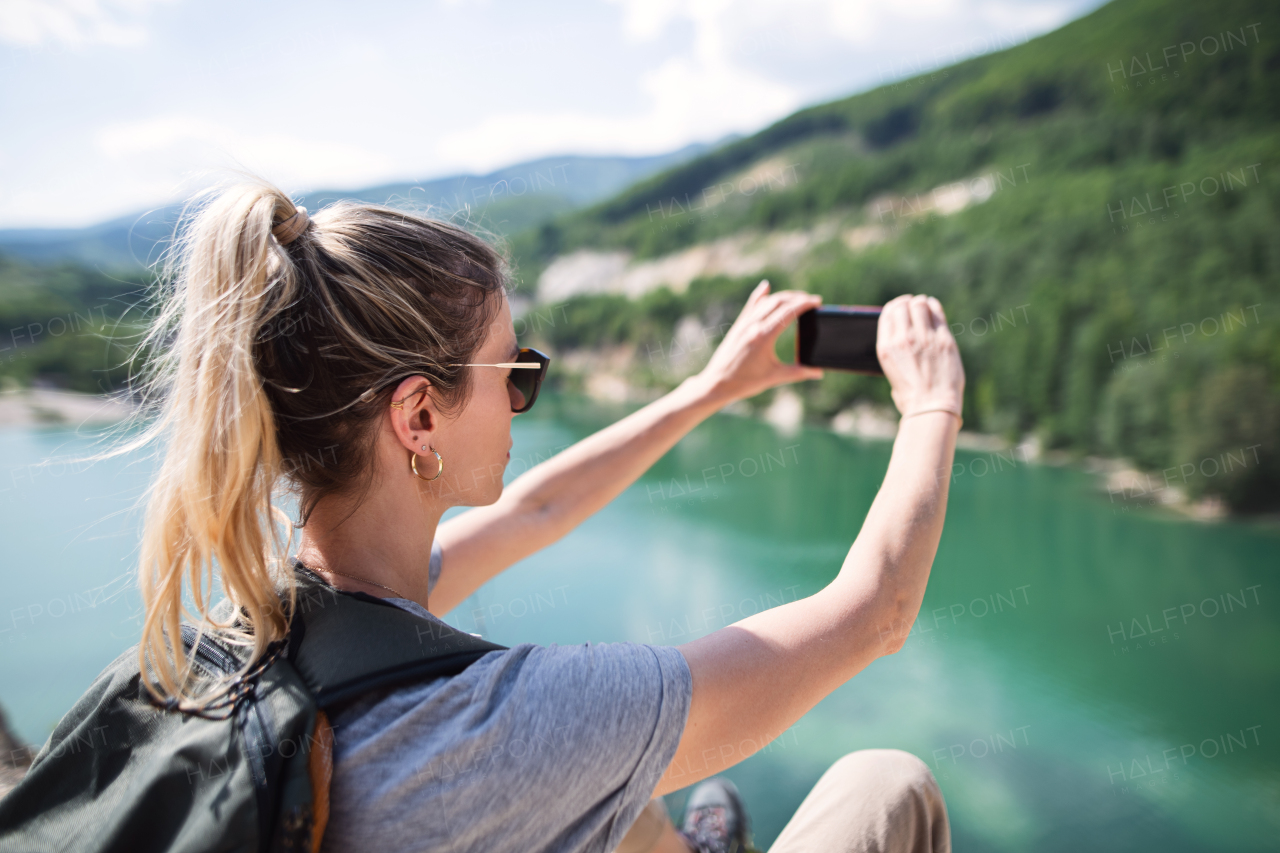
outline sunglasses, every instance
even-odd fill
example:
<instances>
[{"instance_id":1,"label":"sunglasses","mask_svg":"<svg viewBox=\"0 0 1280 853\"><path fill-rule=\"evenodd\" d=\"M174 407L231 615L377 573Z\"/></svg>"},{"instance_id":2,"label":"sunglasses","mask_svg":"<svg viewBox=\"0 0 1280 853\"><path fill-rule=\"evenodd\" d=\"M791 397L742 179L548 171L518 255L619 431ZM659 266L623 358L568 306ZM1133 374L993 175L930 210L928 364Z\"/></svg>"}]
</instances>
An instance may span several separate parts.
<instances>
[{"instance_id":1,"label":"sunglasses","mask_svg":"<svg viewBox=\"0 0 1280 853\"><path fill-rule=\"evenodd\" d=\"M521 348L515 362L488 364L469 363L465 364L453 364L448 366L472 366L506 368L511 371L507 381L507 388L513 413L523 413L529 411L535 403L550 362L550 357L534 348Z\"/></svg>"}]
</instances>

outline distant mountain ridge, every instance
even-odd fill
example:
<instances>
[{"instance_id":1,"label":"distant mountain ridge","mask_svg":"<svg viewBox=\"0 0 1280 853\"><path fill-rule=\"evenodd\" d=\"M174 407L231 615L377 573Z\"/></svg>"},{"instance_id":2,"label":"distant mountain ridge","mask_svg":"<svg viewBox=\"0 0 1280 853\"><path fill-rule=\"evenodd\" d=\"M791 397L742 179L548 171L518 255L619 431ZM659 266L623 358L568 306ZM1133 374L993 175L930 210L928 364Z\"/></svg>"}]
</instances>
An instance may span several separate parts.
<instances>
[{"instance_id":1,"label":"distant mountain ridge","mask_svg":"<svg viewBox=\"0 0 1280 853\"><path fill-rule=\"evenodd\" d=\"M609 197L640 180L687 161L722 143L695 143L665 154L640 157L610 156L577 156L547 157L508 166L483 175L463 174L422 181L406 181L353 190L323 189L302 195L299 202L313 211L340 198L423 209L443 218L463 216L481 227L507 235ZM159 249L171 235L182 206L170 205L81 228L0 229L0 253L38 263L77 262L107 269L137 269L157 260Z\"/></svg>"}]
</instances>

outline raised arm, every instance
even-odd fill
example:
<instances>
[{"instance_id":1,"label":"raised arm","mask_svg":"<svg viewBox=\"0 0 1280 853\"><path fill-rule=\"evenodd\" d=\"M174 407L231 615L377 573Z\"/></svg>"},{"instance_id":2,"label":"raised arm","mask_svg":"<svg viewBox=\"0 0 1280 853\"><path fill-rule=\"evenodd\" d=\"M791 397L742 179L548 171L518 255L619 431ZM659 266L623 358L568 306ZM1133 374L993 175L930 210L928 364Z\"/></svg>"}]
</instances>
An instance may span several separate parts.
<instances>
[{"instance_id":1,"label":"raised arm","mask_svg":"<svg viewBox=\"0 0 1280 853\"><path fill-rule=\"evenodd\" d=\"M444 555L440 577L429 601L431 612L443 616L487 580L523 558L556 541L627 488L696 425L723 406L783 383L822 376L821 370L780 362L773 350L778 336L797 314L820 304L820 296L792 290L770 294L767 280L756 288L705 369L662 398L578 443L515 479L493 506L475 508L441 525L437 533Z\"/></svg>"},{"instance_id":2,"label":"raised arm","mask_svg":"<svg viewBox=\"0 0 1280 853\"><path fill-rule=\"evenodd\" d=\"M903 415L885 479L836 578L816 595L755 615L680 647L693 673L693 695L688 721L675 757L654 793L658 795L674 791L740 762L785 731L819 701L879 657L898 650L919 609L942 529L964 385L963 367L938 300L901 296L884 307L878 331L877 353L891 383L894 401Z\"/></svg>"}]
</instances>

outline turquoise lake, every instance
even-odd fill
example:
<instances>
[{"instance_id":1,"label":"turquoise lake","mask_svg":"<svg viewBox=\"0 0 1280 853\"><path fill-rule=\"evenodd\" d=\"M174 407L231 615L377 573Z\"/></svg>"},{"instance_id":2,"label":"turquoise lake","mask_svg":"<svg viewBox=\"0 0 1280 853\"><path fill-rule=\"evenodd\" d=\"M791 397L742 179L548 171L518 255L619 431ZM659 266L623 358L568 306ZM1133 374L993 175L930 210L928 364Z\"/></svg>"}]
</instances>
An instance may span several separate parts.
<instances>
[{"instance_id":1,"label":"turquoise lake","mask_svg":"<svg viewBox=\"0 0 1280 853\"><path fill-rule=\"evenodd\" d=\"M1277 608L1280 529L1248 522L1194 523L1153 508L1114 502L1083 472L961 451L941 545L920 619L885 631L909 632L903 651L875 662L762 751L725 774L738 783L753 817L757 845L766 848L823 770L846 751L877 747L906 749L929 763L947 796L957 851L1242 851L1280 848L1280 612ZM677 645L755 612L814 593L835 576L883 477L891 446L809 429L787 435L752 419L720 415L698 428L633 487L566 539L495 578L447 619L502 644L630 641ZM140 604L133 581L142 494L153 460L133 456L89 465L70 461L93 450L93 441L66 430L0 430L0 516L5 584L0 616L0 701L20 736L39 743L102 667L137 640ZM548 395L533 413L517 418L509 478L626 413L619 408ZM678 810L686 793L667 798Z\"/></svg>"}]
</instances>

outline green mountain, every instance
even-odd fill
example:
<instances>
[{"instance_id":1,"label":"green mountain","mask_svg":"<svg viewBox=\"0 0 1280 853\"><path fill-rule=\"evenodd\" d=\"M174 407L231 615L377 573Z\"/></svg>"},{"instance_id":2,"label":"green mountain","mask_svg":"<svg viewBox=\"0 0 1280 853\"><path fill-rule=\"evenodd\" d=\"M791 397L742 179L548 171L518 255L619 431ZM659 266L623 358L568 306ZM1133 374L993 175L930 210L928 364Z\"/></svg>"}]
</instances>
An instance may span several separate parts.
<instances>
[{"instance_id":1,"label":"green mountain","mask_svg":"<svg viewBox=\"0 0 1280 853\"><path fill-rule=\"evenodd\" d=\"M37 265L0 255L0 386L41 384L90 393L108 393L123 388L129 377L128 361L132 347L138 343L152 281L140 270L132 275L111 275L71 261L52 265Z\"/></svg>"},{"instance_id":2,"label":"green mountain","mask_svg":"<svg viewBox=\"0 0 1280 853\"><path fill-rule=\"evenodd\" d=\"M513 165L482 175L464 174L429 180L400 182L353 190L317 190L303 195L299 202L313 211L339 198L424 209L441 218L461 219L494 233L509 234L536 226L549 219L610 196L638 180L682 162L713 147L696 143L666 154L641 157L601 156L569 156L545 158ZM0 229L0 253L35 263L79 262L108 269L136 270L154 262L170 238L182 209L180 204L133 214L85 228L51 229Z\"/></svg>"},{"instance_id":3,"label":"green mountain","mask_svg":"<svg viewBox=\"0 0 1280 853\"><path fill-rule=\"evenodd\" d=\"M801 258L770 271L776 283L820 291L828 302L878 304L902 292L932 293L944 301L967 366L966 424L1017 440L1032 432L1046 448L1125 456L1192 496L1219 495L1243 510L1280 503L1280 214L1280 4L1267 0L1190 4L1168 0L1117 0L1058 30L1014 48L794 114L758 133L649 178L601 204L558 218L518 237L513 246L527 282L570 252L608 249L630 253L633 265L737 235L808 234L810 245ZM615 293L577 295L541 313L563 319L536 332L559 349L632 341L638 348L637 377L658 384L675 380L654 367L653 352L669 351L678 321L689 317L712 329L732 313L760 275L708 277L631 298ZM827 418L859 398L888 401L883 380L832 374L803 390L808 415ZM544 301L560 295L543 276Z\"/></svg>"},{"instance_id":4,"label":"green mountain","mask_svg":"<svg viewBox=\"0 0 1280 853\"><path fill-rule=\"evenodd\" d=\"M0 379L23 385L41 383L96 394L120 389L128 377L127 360L140 335L147 311L150 278L145 267L157 261L172 235L182 208L169 206L80 229L0 229ZM300 200L313 211L340 197L410 207L501 235L528 228L608 196L643 177L691 158L711 146L695 144L667 154L644 157L567 156L521 163L483 175L461 175L427 181L383 185L354 191L315 190Z\"/></svg>"}]
</instances>

